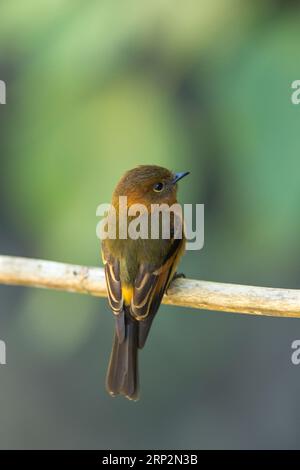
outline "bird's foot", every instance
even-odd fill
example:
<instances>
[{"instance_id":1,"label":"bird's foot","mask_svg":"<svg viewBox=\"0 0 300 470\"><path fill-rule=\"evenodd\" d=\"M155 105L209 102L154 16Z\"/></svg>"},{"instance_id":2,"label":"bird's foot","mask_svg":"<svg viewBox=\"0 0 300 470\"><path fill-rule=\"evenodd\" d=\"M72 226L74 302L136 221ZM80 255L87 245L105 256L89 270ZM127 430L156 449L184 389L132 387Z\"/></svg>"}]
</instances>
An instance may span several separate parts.
<instances>
[{"instance_id":1,"label":"bird's foot","mask_svg":"<svg viewBox=\"0 0 300 470\"><path fill-rule=\"evenodd\" d=\"M173 276L172 280L170 281L172 282L177 279L184 278L186 278L185 274L181 272L176 272Z\"/></svg>"},{"instance_id":2,"label":"bird's foot","mask_svg":"<svg viewBox=\"0 0 300 470\"><path fill-rule=\"evenodd\" d=\"M181 279L186 278L185 274L183 273L175 272L175 273L172 278L166 291L166 295L168 295L168 292L174 280L175 281L177 279Z\"/></svg>"}]
</instances>

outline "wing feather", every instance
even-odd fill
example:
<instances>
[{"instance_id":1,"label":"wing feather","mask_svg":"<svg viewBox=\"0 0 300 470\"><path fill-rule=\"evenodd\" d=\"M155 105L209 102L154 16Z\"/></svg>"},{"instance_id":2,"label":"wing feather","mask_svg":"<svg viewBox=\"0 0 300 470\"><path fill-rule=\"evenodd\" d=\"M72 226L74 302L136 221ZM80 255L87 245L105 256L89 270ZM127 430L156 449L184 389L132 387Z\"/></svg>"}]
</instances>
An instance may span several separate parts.
<instances>
[{"instance_id":1,"label":"wing feather","mask_svg":"<svg viewBox=\"0 0 300 470\"><path fill-rule=\"evenodd\" d=\"M119 261L115 259L111 256L107 256L104 249L102 250L102 254L104 265L104 269L105 273L109 304L116 318L116 330L119 342L122 343L125 338L125 315L123 301L122 288L120 276L120 266Z\"/></svg>"},{"instance_id":2,"label":"wing feather","mask_svg":"<svg viewBox=\"0 0 300 470\"><path fill-rule=\"evenodd\" d=\"M139 348L143 347L146 340L153 320L175 271L180 257L184 250L185 244L184 239L173 239L168 241L170 246L159 267L154 267L149 263L141 263L134 284L130 306L126 307L132 317L139 321L139 333L138 344ZM116 318L116 325L119 342L124 341L125 335L125 327L124 300L122 292L122 286L119 260L112 257L111 253L107 255L102 249L109 304Z\"/></svg>"},{"instance_id":3,"label":"wing feather","mask_svg":"<svg viewBox=\"0 0 300 470\"><path fill-rule=\"evenodd\" d=\"M168 252L164 259L163 263L159 268L154 270L147 264L141 264L134 288L130 308L131 313L139 322L139 348L143 347L147 338L153 319L161 303L164 294L167 289L170 282L176 269L180 255L184 249L184 240L180 239L173 239Z\"/></svg>"}]
</instances>

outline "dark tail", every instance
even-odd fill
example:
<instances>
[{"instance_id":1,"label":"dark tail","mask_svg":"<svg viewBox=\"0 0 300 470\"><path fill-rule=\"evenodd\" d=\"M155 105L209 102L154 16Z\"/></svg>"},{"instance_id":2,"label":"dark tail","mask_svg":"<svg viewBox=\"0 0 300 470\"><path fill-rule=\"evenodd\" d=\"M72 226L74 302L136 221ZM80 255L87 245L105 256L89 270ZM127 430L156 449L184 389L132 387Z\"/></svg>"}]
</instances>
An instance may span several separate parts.
<instances>
[{"instance_id":1,"label":"dark tail","mask_svg":"<svg viewBox=\"0 0 300 470\"><path fill-rule=\"evenodd\" d=\"M106 380L106 387L108 392L113 396L121 394L132 400L137 400L139 396L138 371L138 322L125 313L125 335L118 335L116 331L114 334L113 345L108 368Z\"/></svg>"}]
</instances>

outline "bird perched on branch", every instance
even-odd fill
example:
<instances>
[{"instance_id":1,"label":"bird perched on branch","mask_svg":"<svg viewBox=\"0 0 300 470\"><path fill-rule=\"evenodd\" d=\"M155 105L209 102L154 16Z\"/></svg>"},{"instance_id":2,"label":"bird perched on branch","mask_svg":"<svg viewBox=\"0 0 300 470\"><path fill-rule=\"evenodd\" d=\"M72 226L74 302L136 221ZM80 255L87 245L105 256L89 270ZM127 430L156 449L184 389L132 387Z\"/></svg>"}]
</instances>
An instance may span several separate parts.
<instances>
[{"instance_id":1,"label":"bird perched on branch","mask_svg":"<svg viewBox=\"0 0 300 470\"><path fill-rule=\"evenodd\" d=\"M177 203L177 183L190 172L174 173L162 167L144 164L125 173L115 188L112 199L112 212L116 217L116 237L108 237L102 240L102 253L104 264L109 303L115 317L115 331L112 350L106 380L106 387L109 393L114 396L121 394L132 400L137 400L139 395L138 370L138 350L144 346L153 320L161 303L163 296L174 277L179 260L184 251L185 243L183 229L181 237L177 237L174 232L176 216L169 219L170 227L169 237L165 238L162 233L161 226L163 217L171 206ZM152 233L146 224L149 237L143 238L130 237L130 231L127 226L134 218L129 212L137 204L145 208L146 219L148 223L153 212L153 207L162 206L161 215L159 219L159 236L155 238L151 237ZM120 197L126 197L127 204L125 236L120 234L121 216Z\"/></svg>"}]
</instances>

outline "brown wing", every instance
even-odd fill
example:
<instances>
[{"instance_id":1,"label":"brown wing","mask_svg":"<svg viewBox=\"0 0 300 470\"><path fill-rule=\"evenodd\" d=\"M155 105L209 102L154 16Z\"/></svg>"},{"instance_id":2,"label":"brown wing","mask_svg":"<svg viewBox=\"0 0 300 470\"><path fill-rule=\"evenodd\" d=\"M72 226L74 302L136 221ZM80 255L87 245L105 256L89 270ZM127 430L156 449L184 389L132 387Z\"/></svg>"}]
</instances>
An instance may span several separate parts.
<instances>
[{"instance_id":1,"label":"brown wing","mask_svg":"<svg viewBox=\"0 0 300 470\"><path fill-rule=\"evenodd\" d=\"M162 263L161 267L155 270L151 269L150 265L144 264L141 265L135 283L130 308L131 315L139 321L139 348L143 347L147 338L153 319L161 303L164 294L175 272L180 257L184 250L185 243L183 239L173 239L170 244L170 248Z\"/></svg>"},{"instance_id":2,"label":"brown wing","mask_svg":"<svg viewBox=\"0 0 300 470\"><path fill-rule=\"evenodd\" d=\"M123 341L125 336L125 328L124 311L122 289L120 277L120 266L119 261L107 253L103 245L102 246L102 255L106 280L106 284L107 288L109 304L113 312L116 317L116 329L120 344Z\"/></svg>"},{"instance_id":3,"label":"brown wing","mask_svg":"<svg viewBox=\"0 0 300 470\"><path fill-rule=\"evenodd\" d=\"M141 264L138 273L133 290L129 309L132 317L139 321L139 339L138 344L139 348L143 347L147 338L154 317L161 303L164 294L175 272L180 257L184 251L185 243L184 239L173 239L170 243L170 248L161 265L158 269L153 269L153 267L147 264ZM124 341L125 333L125 320L124 303L120 273L120 266L119 261L106 252L102 244L102 252L105 272L109 303L112 310L116 317L117 334L120 342Z\"/></svg>"}]
</instances>

